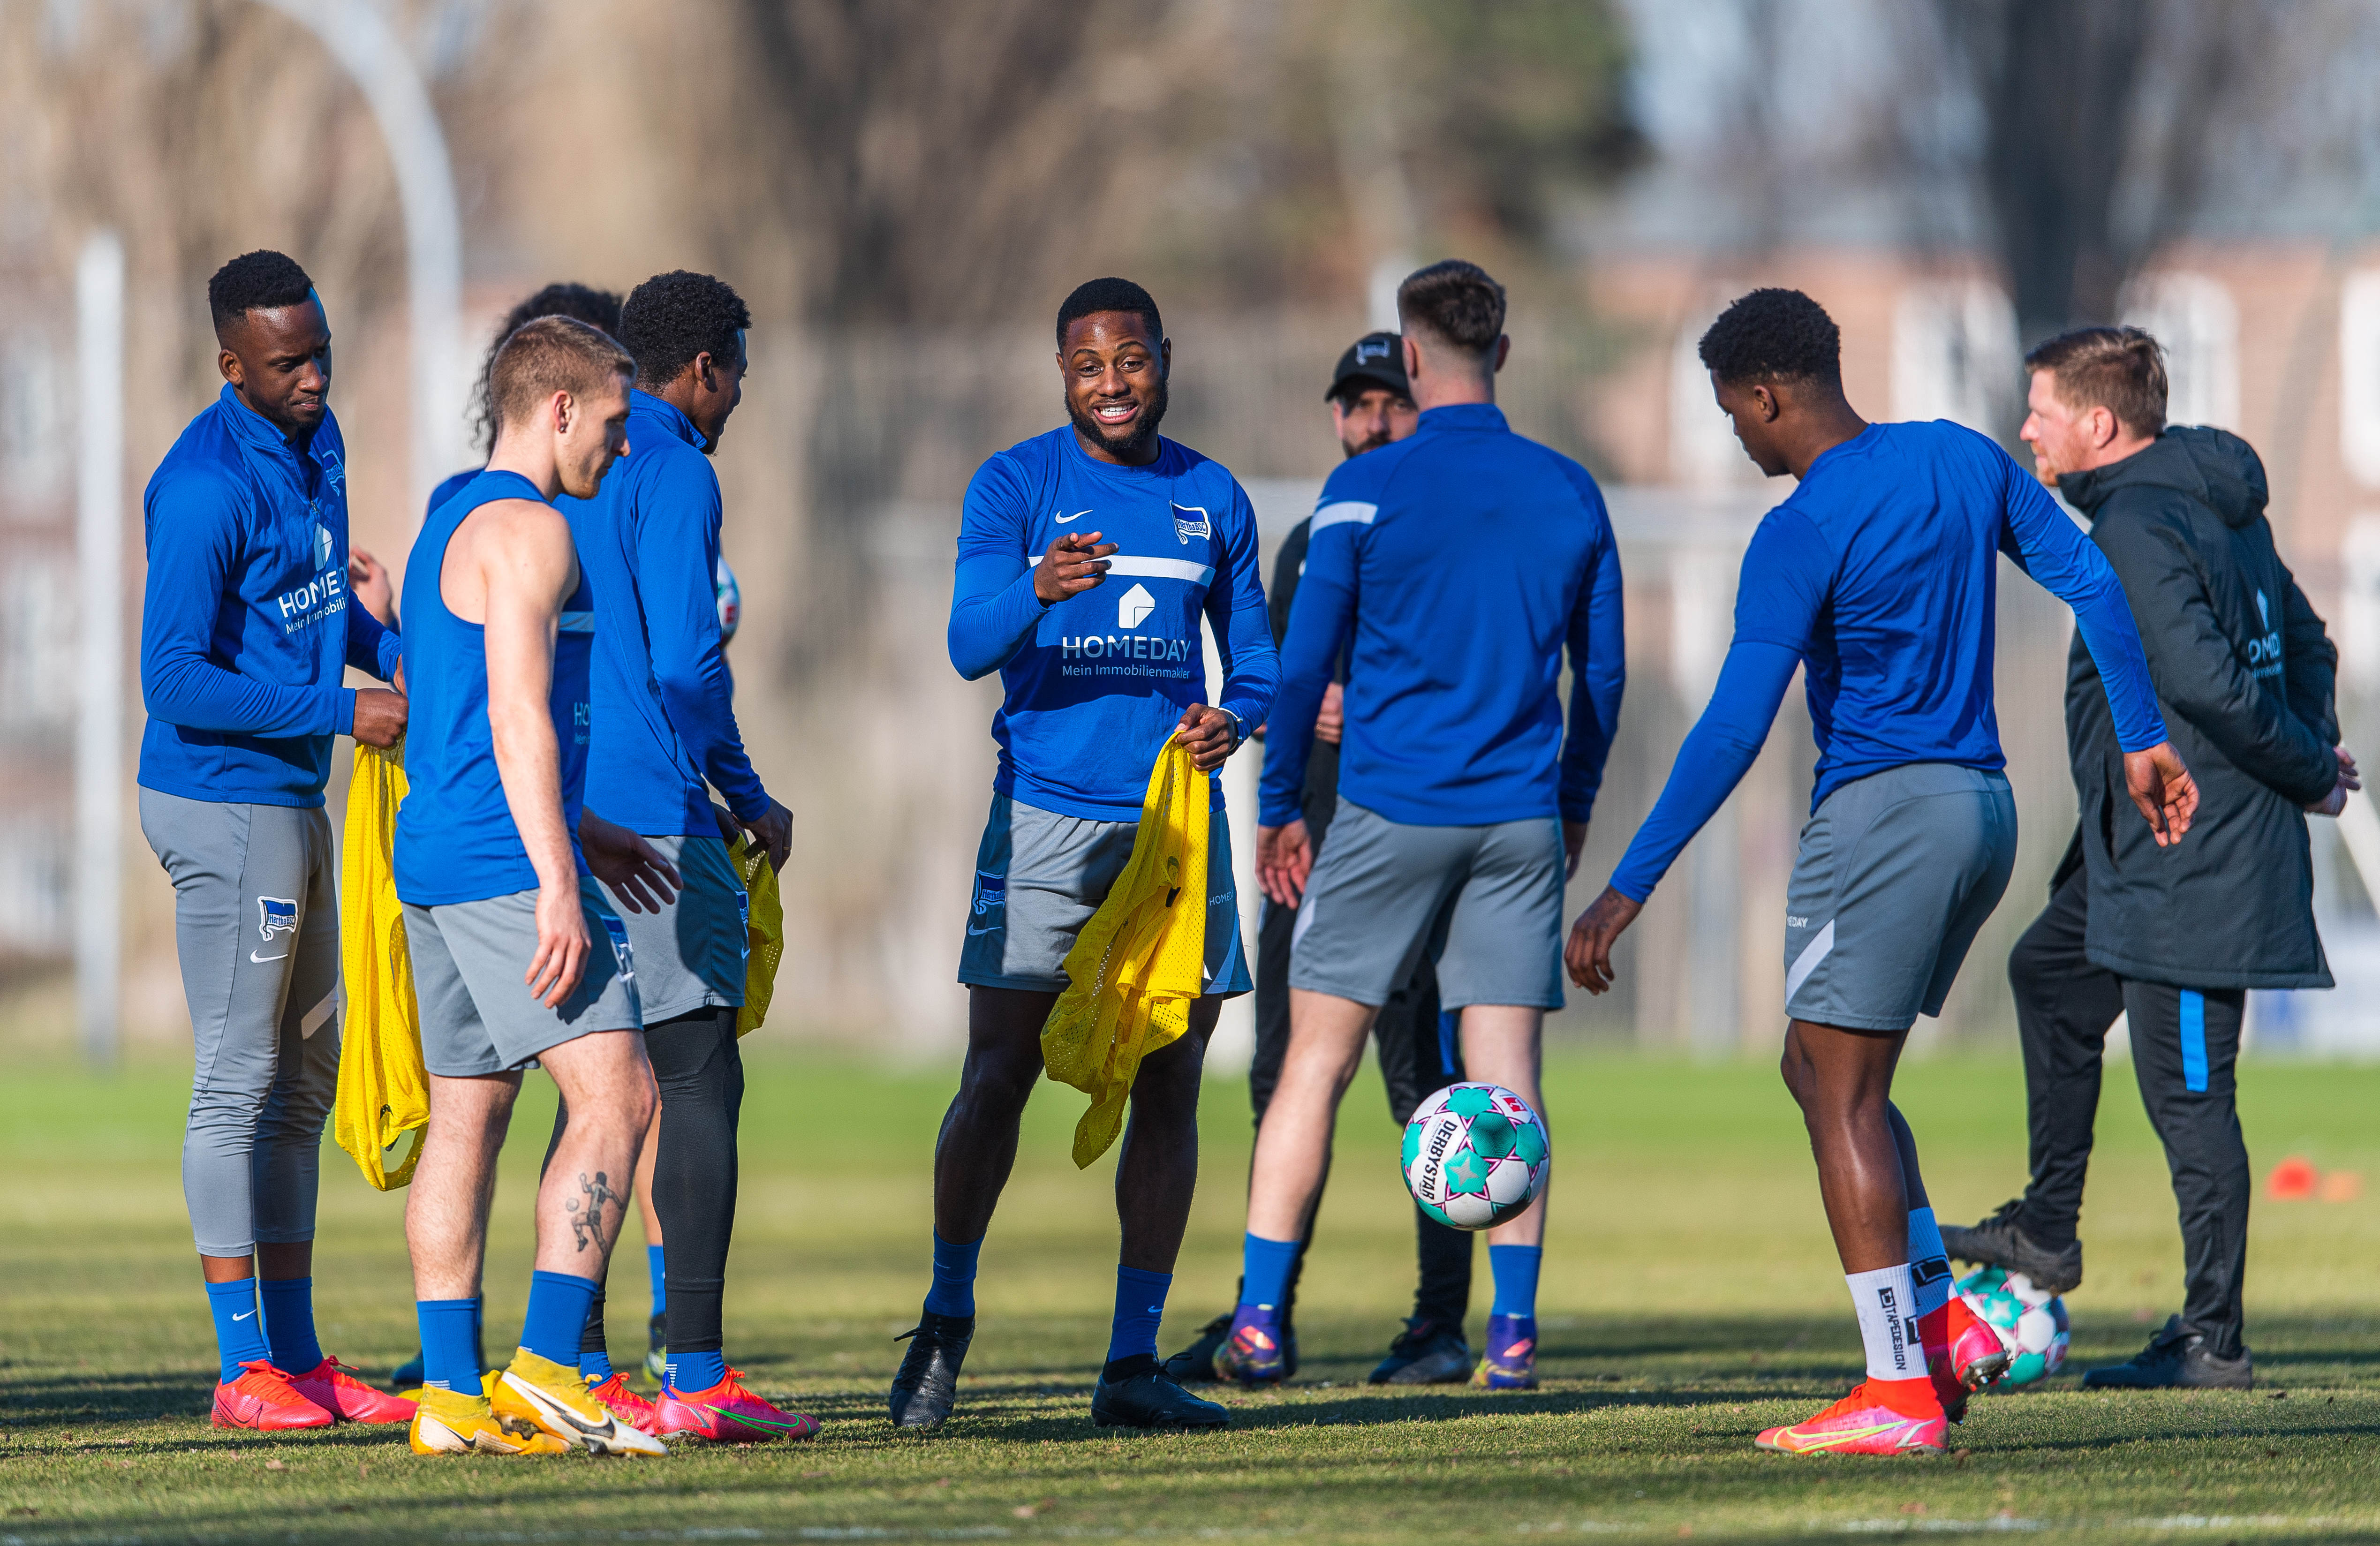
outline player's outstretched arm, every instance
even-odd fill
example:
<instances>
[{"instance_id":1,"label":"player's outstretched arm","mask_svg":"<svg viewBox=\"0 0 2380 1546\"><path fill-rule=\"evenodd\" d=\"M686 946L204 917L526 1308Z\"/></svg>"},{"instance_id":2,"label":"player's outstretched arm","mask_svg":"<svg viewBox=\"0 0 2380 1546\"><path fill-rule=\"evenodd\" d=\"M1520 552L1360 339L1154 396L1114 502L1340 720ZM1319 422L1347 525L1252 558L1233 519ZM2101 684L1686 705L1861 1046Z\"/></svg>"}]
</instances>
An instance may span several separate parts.
<instances>
[{"instance_id":1,"label":"player's outstretched arm","mask_svg":"<svg viewBox=\"0 0 2380 1546\"><path fill-rule=\"evenodd\" d=\"M2168 739L2143 639L2125 590L2108 559L2057 508L2042 487L2002 451L1998 453L2003 477L2005 530L2000 548L2031 577L2074 610L2077 629L2098 670L2124 758L2128 791L2160 847L2178 842L2189 828L2199 801L2196 784Z\"/></svg>"},{"instance_id":2,"label":"player's outstretched arm","mask_svg":"<svg viewBox=\"0 0 2380 1546\"><path fill-rule=\"evenodd\" d=\"M565 517L547 504L520 500L495 501L469 517L465 525L485 522L469 550L484 591L484 640L492 744L507 805L540 884L537 950L524 975L534 996L550 1008L558 1008L581 983L590 946L578 886L577 859L563 811L558 737L550 708L554 646L562 604L577 581L577 564Z\"/></svg>"},{"instance_id":3,"label":"player's outstretched arm","mask_svg":"<svg viewBox=\"0 0 2380 1546\"><path fill-rule=\"evenodd\" d=\"M1612 984L1609 947L1633 920L1681 851L1717 811L1756 758L1801 657L1782 645L1740 640L1729 651L1710 704L1687 736L1656 806L1639 828L1607 888L1575 923L1564 957L1573 982L1598 995Z\"/></svg>"}]
</instances>

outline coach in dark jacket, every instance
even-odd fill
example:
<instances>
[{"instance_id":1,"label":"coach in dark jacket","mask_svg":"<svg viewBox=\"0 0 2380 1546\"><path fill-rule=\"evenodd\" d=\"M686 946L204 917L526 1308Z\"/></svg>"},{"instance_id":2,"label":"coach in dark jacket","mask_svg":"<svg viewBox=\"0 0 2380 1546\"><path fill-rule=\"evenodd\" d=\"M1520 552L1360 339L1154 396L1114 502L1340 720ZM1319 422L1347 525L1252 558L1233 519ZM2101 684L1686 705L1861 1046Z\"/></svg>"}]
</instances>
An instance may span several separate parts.
<instances>
[{"instance_id":1,"label":"coach in dark jacket","mask_svg":"<svg viewBox=\"0 0 2380 1546\"><path fill-rule=\"evenodd\" d=\"M2353 762L2336 748L2335 649L2272 542L2263 465L2247 442L2220 429L2163 429L2166 380L2158 345L2137 329L2088 329L2048 341L2026 357L2033 381L2024 437L2117 572L2135 616L2171 739L2196 779L2201 802L2187 839L2161 849L2139 824L2117 819L2117 802L2129 807L2120 755L2095 664L2079 644L2070 655L2065 712L2082 820L2053 880L2050 904L2018 943L2010 961L2027 1069L2033 1178L2026 1194L1973 1229L1944 1231L1951 1254L2025 1272L2046 1291L2061 1292L2082 1281L2079 1218L2107 1033L2119 1013L2128 1018L2135 1076L2168 1154L2185 1245L2185 1305L2132 1360L2086 1376L2095 1387L2248 1386L2253 1369L2242 1337L2241 1289L2252 1177L2234 1103L2234 1071L2247 988L2327 988L2333 984L2313 916L2307 810L2334 815L2355 783Z\"/></svg>"}]
</instances>

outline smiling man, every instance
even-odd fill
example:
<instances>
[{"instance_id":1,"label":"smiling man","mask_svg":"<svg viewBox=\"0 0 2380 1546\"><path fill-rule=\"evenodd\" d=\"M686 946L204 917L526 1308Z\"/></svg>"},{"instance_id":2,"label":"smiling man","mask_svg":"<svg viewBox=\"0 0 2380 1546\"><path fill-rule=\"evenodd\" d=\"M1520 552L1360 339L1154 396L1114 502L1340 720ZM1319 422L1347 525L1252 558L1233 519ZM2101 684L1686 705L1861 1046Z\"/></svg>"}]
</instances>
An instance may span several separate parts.
<instances>
[{"instance_id":1,"label":"smiling man","mask_svg":"<svg viewBox=\"0 0 2380 1546\"><path fill-rule=\"evenodd\" d=\"M344 686L348 664L386 681L398 673L399 639L349 598L346 481L340 429L327 405L333 356L325 311L302 267L280 252L252 251L224 265L208 284L224 385L216 402L191 422L152 476L143 498L148 564L141 629L141 678L147 715L138 777L142 829L176 889L176 944L195 1038L196 1069L182 1159L186 1197L217 1332L221 1365L214 1424L266 1430L407 1419L413 1405L369 1389L322 1351L313 1331L310 1280L321 1132L333 1103L339 1054L336 839L323 808L334 740L343 733L384 747L404 734L407 705L397 692Z\"/></svg>"},{"instance_id":2,"label":"smiling man","mask_svg":"<svg viewBox=\"0 0 2380 1546\"><path fill-rule=\"evenodd\" d=\"M1021 1114L1042 1068L1040 1033L1067 980L1061 964L1129 861L1150 773L1162 748L1179 733L1201 770L1212 773L1267 716L1279 670L1258 574L1257 527L1246 495L1224 467L1160 435L1172 354L1154 301L1138 284L1109 277L1078 286L1058 311L1056 358L1071 423L991 456L970 483L962 517L948 649L968 681L999 670L1006 694L992 729L1001 754L990 818L979 849L958 978L970 988L969 1042L960 1089L944 1119L935 1162L933 1286L890 1397L892 1421L905 1428L934 1428L949 1416L974 1326L976 1258L1015 1154ZM1196 1181L1196 1107L1204 1051L1223 997L1248 992L1220 786L1212 793L1204 996L1193 1004L1188 1033L1140 1063L1115 1178L1123 1236L1111 1339L1092 1407L1099 1425L1177 1429L1226 1427L1224 1408L1191 1395L1159 1367L1155 1339ZM1200 620L1212 627L1226 672L1218 705L1208 704Z\"/></svg>"}]
</instances>

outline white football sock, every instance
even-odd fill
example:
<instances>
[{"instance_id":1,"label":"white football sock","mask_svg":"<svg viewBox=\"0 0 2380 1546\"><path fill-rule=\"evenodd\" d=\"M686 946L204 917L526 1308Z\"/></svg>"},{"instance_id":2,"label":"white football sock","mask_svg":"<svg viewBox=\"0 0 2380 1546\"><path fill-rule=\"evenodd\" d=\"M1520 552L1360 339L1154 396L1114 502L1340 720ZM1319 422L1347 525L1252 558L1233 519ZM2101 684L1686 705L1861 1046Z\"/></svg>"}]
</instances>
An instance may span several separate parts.
<instances>
[{"instance_id":1,"label":"white football sock","mask_svg":"<svg viewBox=\"0 0 2380 1546\"><path fill-rule=\"evenodd\" d=\"M1852 1297L1864 1341L1869 1379L1892 1381L1925 1378L1926 1367L1913 1309L1914 1297L1911 1269L1906 1262L1869 1272L1847 1274L1846 1281Z\"/></svg>"},{"instance_id":2,"label":"white football sock","mask_svg":"<svg viewBox=\"0 0 2380 1546\"><path fill-rule=\"evenodd\" d=\"M1952 1275L1934 1211L1929 1207L1912 1210L1908 1214L1907 1246L1914 1293L1914 1315L1921 1319L1946 1306L1952 1291Z\"/></svg>"}]
</instances>

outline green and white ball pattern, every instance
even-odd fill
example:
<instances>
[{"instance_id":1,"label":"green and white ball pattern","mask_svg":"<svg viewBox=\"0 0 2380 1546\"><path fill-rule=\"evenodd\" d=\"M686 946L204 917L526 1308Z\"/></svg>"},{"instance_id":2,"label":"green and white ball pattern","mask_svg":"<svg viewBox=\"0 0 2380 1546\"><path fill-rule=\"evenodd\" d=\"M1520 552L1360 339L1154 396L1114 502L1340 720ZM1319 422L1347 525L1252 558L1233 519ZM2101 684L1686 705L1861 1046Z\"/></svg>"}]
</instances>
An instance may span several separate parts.
<instances>
[{"instance_id":1,"label":"green and white ball pattern","mask_svg":"<svg viewBox=\"0 0 2380 1546\"><path fill-rule=\"evenodd\" d=\"M1549 1170L1549 1148L1545 1124L1525 1101L1510 1090L1491 1083L1467 1082L1448 1086L1422 1101L1406 1125L1401 1160L1408 1189L1421 1208L1434 1218L1459 1229L1483 1230L1520 1214L1541 1194Z\"/></svg>"},{"instance_id":2,"label":"green and white ball pattern","mask_svg":"<svg viewBox=\"0 0 2380 1546\"><path fill-rule=\"evenodd\" d=\"M1998 1331L2012 1358L2008 1372L1990 1389L2008 1390L2037 1383L2057 1372L2066 1359L2070 1342L2070 1321L2061 1297L2041 1293L2025 1274L1985 1266L1958 1282L1957 1289L1975 1313Z\"/></svg>"}]
</instances>

